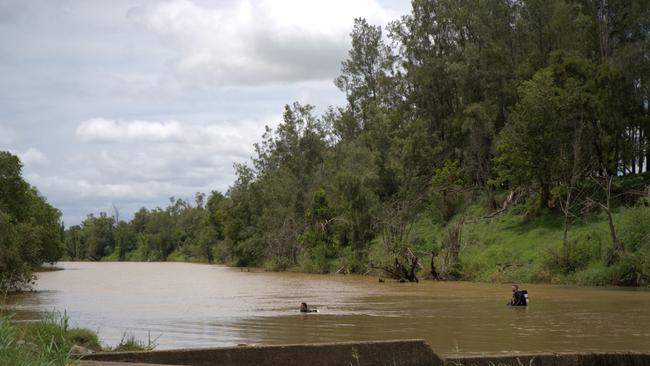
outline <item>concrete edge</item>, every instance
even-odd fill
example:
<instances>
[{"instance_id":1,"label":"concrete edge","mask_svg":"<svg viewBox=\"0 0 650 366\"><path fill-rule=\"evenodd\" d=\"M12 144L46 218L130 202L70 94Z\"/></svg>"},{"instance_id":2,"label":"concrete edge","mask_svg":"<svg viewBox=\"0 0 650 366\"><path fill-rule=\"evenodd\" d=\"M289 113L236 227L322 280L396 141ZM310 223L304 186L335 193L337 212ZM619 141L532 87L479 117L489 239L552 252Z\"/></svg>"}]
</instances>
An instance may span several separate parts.
<instances>
[{"instance_id":1,"label":"concrete edge","mask_svg":"<svg viewBox=\"0 0 650 366\"><path fill-rule=\"evenodd\" d=\"M177 365L227 365L238 366L249 365L264 366L287 365L304 365L331 366L338 365L347 366L360 363L366 364L391 366L398 360L402 365L419 366L431 366L442 365L443 361L438 357L424 340L418 339L398 340L359 342L316 343L282 345L246 346L219 348L191 348L138 352L122 352L89 354L82 358L86 361L150 363L154 364Z\"/></svg>"},{"instance_id":2,"label":"concrete edge","mask_svg":"<svg viewBox=\"0 0 650 366\"><path fill-rule=\"evenodd\" d=\"M399 339L397 340L360 341L332 342L306 343L298 343L275 345L263 345L249 344L237 346L223 347L210 347L184 348L166 349L147 351L108 352L97 352L87 355L108 355L123 354L146 353L182 352L185 351L209 351L235 349L260 348L266 349L294 347L302 347L306 346L310 347L317 346L353 346L362 344L375 345L402 343L423 343L429 347L428 343L423 339Z\"/></svg>"},{"instance_id":3,"label":"concrete edge","mask_svg":"<svg viewBox=\"0 0 650 366\"><path fill-rule=\"evenodd\" d=\"M338 365L347 366L355 364L367 364L392 366L398 359L400 364L414 366L458 365L473 366L513 365L518 366L585 366L589 365L608 366L621 365L650 366L650 352L631 351L597 352L552 352L497 354L449 355L440 358L424 340L420 339L357 342L317 343L278 345L250 345L220 348L190 348L134 352L95 353L81 357L81 366L131 366L178 365L207 366L218 365L239 366L250 365L263 366L296 365L334 366Z\"/></svg>"}]
</instances>

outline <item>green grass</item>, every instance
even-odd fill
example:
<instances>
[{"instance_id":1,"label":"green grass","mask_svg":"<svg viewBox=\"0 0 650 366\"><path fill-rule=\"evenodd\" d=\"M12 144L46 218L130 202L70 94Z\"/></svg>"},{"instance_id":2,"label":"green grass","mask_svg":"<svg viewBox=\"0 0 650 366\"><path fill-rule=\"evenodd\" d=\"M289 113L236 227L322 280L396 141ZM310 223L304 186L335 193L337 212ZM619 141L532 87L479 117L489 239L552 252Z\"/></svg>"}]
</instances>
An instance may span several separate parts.
<instances>
[{"instance_id":1,"label":"green grass","mask_svg":"<svg viewBox=\"0 0 650 366\"><path fill-rule=\"evenodd\" d=\"M438 253L436 260L436 269L441 270L444 258L447 228L454 227L463 216L465 221L462 229L459 274L461 280L485 282L509 282L571 284L594 286L616 285L627 286L648 285L650 281L650 209L642 202L636 207L620 207L613 213L618 235L627 250L612 264L612 242L607 217L604 213L591 212L572 224L568 233L569 257L563 256L563 233L562 216L556 212L540 212L530 204L521 204L497 216L489 218L481 203L465 207L445 225L436 213L424 214L416 221L411 230L408 247L419 256L422 267L419 273L419 278L426 278L429 268L428 264L432 252ZM380 237L372 243L371 257L386 262L393 259L383 249Z\"/></svg>"},{"instance_id":2,"label":"green grass","mask_svg":"<svg viewBox=\"0 0 650 366\"><path fill-rule=\"evenodd\" d=\"M650 273L650 209L643 206L628 208L621 208L613 215L619 237L626 246L626 253L619 261L611 265L607 265L607 259L611 251L611 239L607 219L604 214L593 215L581 222L573 224L569 232L571 266L570 270L558 265L557 260L562 250L563 230L561 219L558 215L548 213L533 218L513 210L493 219L469 218L464 226L460 259L462 266L462 279L467 280L493 282L533 282L588 285L629 285L635 282L633 276L640 276L646 284Z\"/></svg>"},{"instance_id":3,"label":"green grass","mask_svg":"<svg viewBox=\"0 0 650 366\"><path fill-rule=\"evenodd\" d=\"M461 260L463 271L463 278L469 280L506 282L514 279L530 282L534 278L520 278L536 272L539 268L540 260L544 253L562 241L562 233L561 224L555 217L545 216L532 220L525 220L520 216L505 214L504 216L489 220L482 220L467 223L463 231Z\"/></svg>"},{"instance_id":4,"label":"green grass","mask_svg":"<svg viewBox=\"0 0 650 366\"><path fill-rule=\"evenodd\" d=\"M98 336L95 332L88 329L80 328L74 328L68 330L66 336L74 345L78 345L83 347L95 351L102 351L103 349L99 340Z\"/></svg>"},{"instance_id":5,"label":"green grass","mask_svg":"<svg viewBox=\"0 0 650 366\"><path fill-rule=\"evenodd\" d=\"M40 322L17 325L12 324L10 315L2 315L0 319L0 364L5 365L38 366L48 366L67 365L70 350L74 344L67 336L67 318L52 316L47 317Z\"/></svg>"},{"instance_id":6,"label":"green grass","mask_svg":"<svg viewBox=\"0 0 650 366\"><path fill-rule=\"evenodd\" d=\"M156 341L158 339L152 339L149 335L147 342L145 342L135 338L133 335L124 334L120 342L114 347L107 349L107 351L118 352L150 351L153 350L157 346Z\"/></svg>"},{"instance_id":7,"label":"green grass","mask_svg":"<svg viewBox=\"0 0 650 366\"><path fill-rule=\"evenodd\" d=\"M66 314L50 313L39 321L22 323L14 322L10 314L0 313L0 365L25 366L57 366L72 365L76 363L71 353L74 346L80 346L95 351L142 351L151 350L156 347L155 339L149 338L147 342L141 341L132 336L125 335L116 347L103 347L96 333L90 330L81 328L70 328L68 324L68 318Z\"/></svg>"}]
</instances>

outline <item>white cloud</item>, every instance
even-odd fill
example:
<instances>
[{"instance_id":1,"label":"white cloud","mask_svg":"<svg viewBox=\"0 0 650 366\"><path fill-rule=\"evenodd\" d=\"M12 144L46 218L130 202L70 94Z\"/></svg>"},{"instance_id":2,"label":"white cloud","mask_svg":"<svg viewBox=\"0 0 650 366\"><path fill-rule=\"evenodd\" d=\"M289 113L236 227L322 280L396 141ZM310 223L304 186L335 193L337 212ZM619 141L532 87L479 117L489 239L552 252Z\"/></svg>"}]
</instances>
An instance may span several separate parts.
<instances>
[{"instance_id":1,"label":"white cloud","mask_svg":"<svg viewBox=\"0 0 650 366\"><path fill-rule=\"evenodd\" d=\"M341 0L319 1L289 0L238 0L231 7L209 8L188 0L170 0L131 8L127 14L130 19L158 35L164 44L175 51L167 81L189 86L252 84L334 78L349 47L349 34L355 17L366 17L370 22L383 25L397 15L383 8L374 0Z\"/></svg>"},{"instance_id":2,"label":"white cloud","mask_svg":"<svg viewBox=\"0 0 650 366\"><path fill-rule=\"evenodd\" d=\"M176 121L168 121L160 122L137 120L130 121L112 120L100 117L82 121L76 129L76 136L81 140L85 142L140 142L144 141L149 142L156 142L175 141L181 139L182 133L180 124Z\"/></svg>"},{"instance_id":3,"label":"white cloud","mask_svg":"<svg viewBox=\"0 0 650 366\"><path fill-rule=\"evenodd\" d=\"M211 153L215 153L221 156L234 156L245 157L250 153L252 144L257 140L264 129L260 127L264 124L254 121L239 121L235 124L182 124L176 121L115 120L99 117L86 120L80 123L76 130L76 137L83 142L122 143L165 143L183 145L171 148L179 152L194 149L197 145L210 147ZM279 117L271 120L278 121Z\"/></svg>"},{"instance_id":4,"label":"white cloud","mask_svg":"<svg viewBox=\"0 0 650 366\"><path fill-rule=\"evenodd\" d=\"M39 150L35 148L29 148L25 151L16 153L19 157L24 166L30 167L34 165L41 165L47 163L48 161L47 157Z\"/></svg>"},{"instance_id":5,"label":"white cloud","mask_svg":"<svg viewBox=\"0 0 650 366\"><path fill-rule=\"evenodd\" d=\"M76 129L77 138L87 143L88 147L100 147L99 151L79 156L70 157L63 166L72 167L70 171L58 172L57 177L33 177L35 182L57 197L70 197L75 194L86 201L108 200L128 203L133 206L135 202L147 203L149 199L173 196L190 197L197 191L208 192L215 189L225 191L234 179L232 163L247 161L253 152L253 143L258 140L264 130L262 121L239 121L231 123L209 124L191 124L174 121L165 122L136 120L114 120L103 118L93 118L80 123ZM277 122L282 118L276 115L265 120ZM107 143L112 145L92 144L96 142Z\"/></svg>"}]
</instances>

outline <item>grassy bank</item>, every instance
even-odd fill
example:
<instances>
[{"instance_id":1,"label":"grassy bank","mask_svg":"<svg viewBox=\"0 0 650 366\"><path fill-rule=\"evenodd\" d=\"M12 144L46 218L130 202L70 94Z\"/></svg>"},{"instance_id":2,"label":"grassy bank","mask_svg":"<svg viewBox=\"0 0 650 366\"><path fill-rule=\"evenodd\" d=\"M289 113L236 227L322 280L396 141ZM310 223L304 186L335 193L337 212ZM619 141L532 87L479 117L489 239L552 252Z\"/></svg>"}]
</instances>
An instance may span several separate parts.
<instances>
[{"instance_id":1,"label":"grassy bank","mask_svg":"<svg viewBox=\"0 0 650 366\"><path fill-rule=\"evenodd\" d=\"M454 215L447 219L441 219L439 210L423 211L408 230L405 246L419 257L417 273L419 279L430 277L430 262L433 254L435 268L449 279L484 282L513 282L562 284L592 286L648 286L650 278L650 207L643 201L631 207L620 206L613 211L613 220L618 236L626 250L613 261L613 245L607 217L604 212L594 211L573 219L569 227L566 251L563 242L564 227L561 214L549 210L539 211L536 202L523 203L492 217L480 199L466 200L470 204L456 208ZM272 259L264 262L266 270L331 273L343 268L357 272L387 276L382 270L368 268L367 264L355 262L355 253L347 248L332 248L331 254L299 256L297 265L287 265ZM368 257L373 262L391 266L395 257L386 250L381 233L371 244ZM449 231L461 222L458 261L452 270L445 268L449 247Z\"/></svg>"},{"instance_id":2,"label":"grassy bank","mask_svg":"<svg viewBox=\"0 0 650 366\"><path fill-rule=\"evenodd\" d=\"M612 260L612 242L607 216L603 213L595 213L574 221L568 230L568 244L565 253L563 245L563 226L562 217L552 212L532 213L524 206L515 208L495 217L486 218L487 212L477 205L467 207L454 216L446 225L440 224L434 216L424 215L415 223L411 231L410 248L421 257L422 268L418 271L421 277L427 277L432 252L437 254L434 261L436 268L444 270L447 251L448 229L464 219L460 236L459 258L456 268L457 279L471 281L544 283L595 286L648 286L650 277L650 208L644 205L617 208L613 215L617 234L625 247L625 252L616 260ZM374 256L388 260L379 239L373 244Z\"/></svg>"},{"instance_id":3,"label":"grassy bank","mask_svg":"<svg viewBox=\"0 0 650 366\"><path fill-rule=\"evenodd\" d=\"M427 278L430 272L430 262L433 254L435 267L445 278L471 281L544 283L595 286L648 286L650 278L650 210L646 197L631 203L619 202L612 212L617 235L626 249L621 253L613 253L613 244L606 212L593 208L572 217L565 247L563 217L559 209L540 210L535 195L494 216L494 210L488 209L487 199L479 194L470 193L466 196L457 196L455 201L443 202L432 201L414 218L402 245L419 257L418 278ZM236 266L257 266L272 271L290 271L314 273L332 273L338 271L386 276L381 270L373 269L370 263L390 266L394 260L393 254L387 250L381 231L370 243L366 253L357 253L352 245L342 245L335 241L326 244L310 242L311 237L304 237L305 248L297 252L295 260L274 256L259 256L260 260L243 264L239 258L224 263ZM192 245L182 245L167 256L164 260L206 263L207 256L194 254ZM447 262L451 229L460 223L459 255L452 271ZM126 260L137 261L149 260L138 248L124 255ZM215 246L211 257L217 262L223 258L221 246ZM119 260L115 252L101 260ZM496 201L504 201L504 197L497 197ZM446 217L442 212L451 212Z\"/></svg>"},{"instance_id":4,"label":"grassy bank","mask_svg":"<svg viewBox=\"0 0 650 366\"><path fill-rule=\"evenodd\" d=\"M153 349L155 345L151 341L147 343L125 336L119 344L115 346L102 345L96 333L87 329L69 327L67 315L47 314L41 321L21 323L13 322L11 314L0 314L0 365L31 366L54 366L75 364L74 360L78 358L79 352L114 351L132 351Z\"/></svg>"},{"instance_id":5,"label":"grassy bank","mask_svg":"<svg viewBox=\"0 0 650 366\"><path fill-rule=\"evenodd\" d=\"M588 285L632 285L637 282L648 284L647 280L650 275L650 209L643 206L629 208L622 208L614 214L614 219L620 239L625 245L626 251L618 261L611 264L612 242L607 220L604 214L595 215L573 225L568 232L568 258L563 261L563 227L561 219L554 215L543 215L532 218L520 213L512 212L492 220L481 220L467 224L463 232L464 238L460 258L462 278L469 280L507 282L509 281Z\"/></svg>"}]
</instances>

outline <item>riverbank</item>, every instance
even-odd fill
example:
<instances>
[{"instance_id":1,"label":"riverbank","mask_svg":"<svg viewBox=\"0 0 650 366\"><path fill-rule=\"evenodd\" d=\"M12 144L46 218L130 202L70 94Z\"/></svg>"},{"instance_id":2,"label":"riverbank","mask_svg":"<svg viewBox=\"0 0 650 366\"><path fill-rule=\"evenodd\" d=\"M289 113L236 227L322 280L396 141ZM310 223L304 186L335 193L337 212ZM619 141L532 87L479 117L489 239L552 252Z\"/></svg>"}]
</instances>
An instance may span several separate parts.
<instances>
[{"instance_id":1,"label":"riverbank","mask_svg":"<svg viewBox=\"0 0 650 366\"><path fill-rule=\"evenodd\" d=\"M62 268L52 264L44 264L34 269L34 273L47 272L60 271L64 269Z\"/></svg>"},{"instance_id":2,"label":"riverbank","mask_svg":"<svg viewBox=\"0 0 650 366\"><path fill-rule=\"evenodd\" d=\"M409 231L406 247L419 257L419 265L414 269L418 279L432 278L430 264L433 255L433 266L444 279L496 283L539 283L586 286L635 286L647 287L650 283L650 217L650 208L642 204L632 207L620 207L614 210L612 217L620 240L626 248L623 253L613 253L611 235L607 216L604 212L586 214L572 221L567 232L566 249L563 242L564 229L561 215L548 211L540 212L533 203L522 203L496 215L489 214L482 202L457 209L458 213L447 220L440 220L438 212L424 212L415 219ZM297 255L294 263L285 260L271 259L250 262L242 261L236 257L232 260L219 260L227 257L220 246L213 247L211 256L203 255L192 246L168 244L176 249L163 258L149 255L143 243L128 245L133 250L121 252L116 249L100 261L160 261L198 263L209 263L208 258L213 258L213 262L235 267L256 268L277 272L328 273L354 273L384 277L391 276L370 264L386 264L389 268L395 259L387 249L380 234L370 242L368 252L359 257L350 247L331 247L324 257L305 251ZM454 264L448 263L450 228L458 228L458 257Z\"/></svg>"},{"instance_id":3,"label":"riverbank","mask_svg":"<svg viewBox=\"0 0 650 366\"><path fill-rule=\"evenodd\" d=\"M11 314L3 313L0 309L0 365L40 366L44 365L53 366L62 366L67 365L69 360L77 358L82 355L97 352L151 351L156 345L150 342L146 343L138 340L131 336L125 336L119 344L113 346L103 345L96 332L83 328L74 328L69 326L69 320L67 314L51 313L45 314L40 320L31 322L15 322Z\"/></svg>"},{"instance_id":4,"label":"riverbank","mask_svg":"<svg viewBox=\"0 0 650 366\"><path fill-rule=\"evenodd\" d=\"M460 238L458 262L455 269L457 279L471 281L506 283L512 282L591 286L649 286L650 273L650 210L647 206L623 207L613 211L613 219L618 235L626 250L617 261L612 261L612 241L607 216L603 213L594 213L572 223L568 229L566 255L563 246L564 231L562 217L552 213L538 213L524 204L494 217L486 218L486 212L476 206L470 206L454 217L447 226L432 225L425 219L419 220L413 229L416 244L444 240L446 227L457 225L459 221L463 220ZM439 254L434 263L439 268L444 266L444 257ZM414 250L423 253L429 248L425 245L414 245Z\"/></svg>"}]
</instances>

